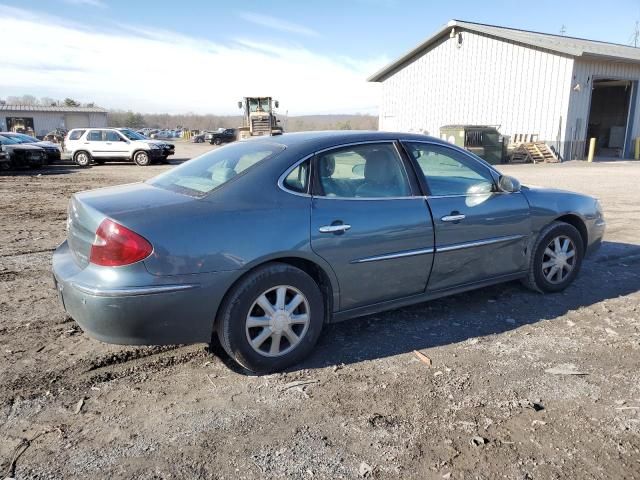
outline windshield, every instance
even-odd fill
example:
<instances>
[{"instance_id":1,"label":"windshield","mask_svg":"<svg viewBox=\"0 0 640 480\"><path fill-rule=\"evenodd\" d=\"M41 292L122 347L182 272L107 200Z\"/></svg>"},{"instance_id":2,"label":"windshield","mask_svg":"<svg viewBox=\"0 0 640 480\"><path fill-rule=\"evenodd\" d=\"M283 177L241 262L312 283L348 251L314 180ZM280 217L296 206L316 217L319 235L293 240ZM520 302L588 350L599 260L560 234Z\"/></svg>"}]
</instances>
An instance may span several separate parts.
<instances>
[{"instance_id":1,"label":"windshield","mask_svg":"<svg viewBox=\"0 0 640 480\"><path fill-rule=\"evenodd\" d=\"M177 167L149 180L148 183L154 186L197 197L204 197L217 188L228 182L248 169L260 162L277 155L285 149L283 145L259 142L238 143L214 150L204 154Z\"/></svg>"},{"instance_id":2,"label":"windshield","mask_svg":"<svg viewBox=\"0 0 640 480\"><path fill-rule=\"evenodd\" d=\"M24 140L24 143L27 143L40 142L40 140L34 137L28 135L22 134L16 134L16 137L21 138L19 139Z\"/></svg>"},{"instance_id":3,"label":"windshield","mask_svg":"<svg viewBox=\"0 0 640 480\"><path fill-rule=\"evenodd\" d=\"M123 129L119 131L126 137L130 140L145 140L148 139L144 136L138 133L131 130L125 129Z\"/></svg>"},{"instance_id":4,"label":"windshield","mask_svg":"<svg viewBox=\"0 0 640 480\"><path fill-rule=\"evenodd\" d=\"M254 98L249 100L249 108L250 112L259 112L257 111L266 112L270 112L270 98Z\"/></svg>"},{"instance_id":5,"label":"windshield","mask_svg":"<svg viewBox=\"0 0 640 480\"><path fill-rule=\"evenodd\" d=\"M0 142L4 143L5 144L19 144L22 143L13 138L7 136L1 135L0 136Z\"/></svg>"}]
</instances>

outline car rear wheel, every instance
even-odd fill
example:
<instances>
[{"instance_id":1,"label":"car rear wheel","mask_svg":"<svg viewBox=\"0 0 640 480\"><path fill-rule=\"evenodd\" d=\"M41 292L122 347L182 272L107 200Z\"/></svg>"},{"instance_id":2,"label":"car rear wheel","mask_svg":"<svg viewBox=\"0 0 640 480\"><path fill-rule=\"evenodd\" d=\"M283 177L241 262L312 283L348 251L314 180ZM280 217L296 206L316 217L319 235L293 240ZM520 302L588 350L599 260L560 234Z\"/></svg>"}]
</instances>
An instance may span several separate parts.
<instances>
[{"instance_id":1,"label":"car rear wheel","mask_svg":"<svg viewBox=\"0 0 640 480\"><path fill-rule=\"evenodd\" d=\"M574 226L563 222L553 222L542 230L533 248L528 275L522 282L530 289L544 293L550 293L562 291L571 284L579 272L584 254L584 245L580 234Z\"/></svg>"},{"instance_id":2,"label":"car rear wheel","mask_svg":"<svg viewBox=\"0 0 640 480\"><path fill-rule=\"evenodd\" d=\"M219 138L215 138L213 142L216 145L220 145L222 142L223 141Z\"/></svg>"},{"instance_id":3,"label":"car rear wheel","mask_svg":"<svg viewBox=\"0 0 640 480\"><path fill-rule=\"evenodd\" d=\"M232 290L223 304L216 323L216 331L221 344L226 352L241 366L255 373L266 373L281 370L302 360L312 351L320 334L324 321L324 303L319 287L311 277L301 270L286 264L272 263L259 268L249 274Z\"/></svg>"},{"instance_id":4,"label":"car rear wheel","mask_svg":"<svg viewBox=\"0 0 640 480\"><path fill-rule=\"evenodd\" d=\"M150 164L150 159L148 155L145 151L140 151L135 153L134 158L134 162L139 166L146 166Z\"/></svg>"},{"instance_id":5,"label":"car rear wheel","mask_svg":"<svg viewBox=\"0 0 640 480\"><path fill-rule=\"evenodd\" d=\"M88 152L82 151L75 153L74 159L75 163L80 167L84 168L90 166L91 161L91 157Z\"/></svg>"}]
</instances>

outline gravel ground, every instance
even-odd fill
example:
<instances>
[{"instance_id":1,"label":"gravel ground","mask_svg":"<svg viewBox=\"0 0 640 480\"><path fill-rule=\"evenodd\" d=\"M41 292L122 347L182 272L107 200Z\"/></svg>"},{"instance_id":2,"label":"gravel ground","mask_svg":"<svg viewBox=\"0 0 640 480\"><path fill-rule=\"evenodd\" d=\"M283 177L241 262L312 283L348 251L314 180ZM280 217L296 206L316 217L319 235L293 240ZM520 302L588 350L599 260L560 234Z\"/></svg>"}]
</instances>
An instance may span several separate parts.
<instances>
[{"instance_id":1,"label":"gravel ground","mask_svg":"<svg viewBox=\"0 0 640 480\"><path fill-rule=\"evenodd\" d=\"M206 345L147 348L110 346L88 338L63 312L51 284L50 253L65 236L65 210L70 194L81 190L142 180L171 167L109 164L84 170L59 165L39 172L26 171L0 177L0 402L0 478L249 478L387 478L396 479L485 478L533 479L580 478L640 478L640 199L640 162L506 166L501 169L528 184L567 188L599 196L608 220L607 242L595 257L585 262L578 280L565 293L543 296L528 291L515 282L327 327L313 356L297 369L271 376L248 376L234 368L214 344L210 353ZM178 144L176 162L212 147ZM418 359L413 351L418 349L432 360L431 367Z\"/></svg>"}]
</instances>

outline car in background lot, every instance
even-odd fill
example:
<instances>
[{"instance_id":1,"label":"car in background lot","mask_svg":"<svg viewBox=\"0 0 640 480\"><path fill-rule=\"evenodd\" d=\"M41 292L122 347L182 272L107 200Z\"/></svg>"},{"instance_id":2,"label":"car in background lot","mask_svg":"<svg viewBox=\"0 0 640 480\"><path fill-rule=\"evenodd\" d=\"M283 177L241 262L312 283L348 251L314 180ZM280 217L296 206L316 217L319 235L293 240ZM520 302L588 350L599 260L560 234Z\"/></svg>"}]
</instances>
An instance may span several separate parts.
<instances>
[{"instance_id":1,"label":"car in background lot","mask_svg":"<svg viewBox=\"0 0 640 480\"><path fill-rule=\"evenodd\" d=\"M161 140L150 139L143 135L128 128L117 128L118 132L119 131L131 141L142 141L159 146L162 150L162 157L161 162L168 162L168 157L175 154L175 145Z\"/></svg>"},{"instance_id":2,"label":"car in background lot","mask_svg":"<svg viewBox=\"0 0 640 480\"><path fill-rule=\"evenodd\" d=\"M68 132L63 144L64 148L63 155L70 157L78 166L87 167L93 162L102 164L109 160L129 160L140 166L146 166L156 161L164 161L164 149L155 143L151 143L147 140L129 139L122 132L115 128L84 128L80 129L73 129Z\"/></svg>"},{"instance_id":3,"label":"car in background lot","mask_svg":"<svg viewBox=\"0 0 640 480\"><path fill-rule=\"evenodd\" d=\"M0 132L3 135L13 139L23 144L30 144L42 148L46 153L46 163L51 164L60 161L61 157L61 151L59 145L48 141L42 141L34 137L20 133Z\"/></svg>"},{"instance_id":4,"label":"car in background lot","mask_svg":"<svg viewBox=\"0 0 640 480\"><path fill-rule=\"evenodd\" d=\"M212 133L208 140L210 144L220 145L224 143L228 143L233 142L237 140L237 130L230 128L232 129L224 129L220 131Z\"/></svg>"},{"instance_id":5,"label":"car in background lot","mask_svg":"<svg viewBox=\"0 0 640 480\"><path fill-rule=\"evenodd\" d=\"M27 167L34 168L40 168L45 165L47 157L46 151L37 146L20 142L15 139L0 133L0 151L4 153L8 159L8 167L11 168ZM7 162L4 162L2 166L5 167Z\"/></svg>"},{"instance_id":6,"label":"car in background lot","mask_svg":"<svg viewBox=\"0 0 640 480\"><path fill-rule=\"evenodd\" d=\"M298 362L311 352L325 323L375 313L516 279L535 291L549 293L564 291L578 275L584 256L599 248L606 228L602 210L596 198L571 192L523 186L473 154L441 140L415 133L355 132L312 132L260 138L212 150L145 182L78 193L69 201L67 239L53 254L53 273L65 310L91 337L117 344L176 344L211 341L216 334L227 353L240 365L254 372L277 371Z\"/></svg>"},{"instance_id":7,"label":"car in background lot","mask_svg":"<svg viewBox=\"0 0 640 480\"><path fill-rule=\"evenodd\" d=\"M8 156L6 152L0 150L0 171L2 170L6 170L10 168L10 161Z\"/></svg>"}]
</instances>

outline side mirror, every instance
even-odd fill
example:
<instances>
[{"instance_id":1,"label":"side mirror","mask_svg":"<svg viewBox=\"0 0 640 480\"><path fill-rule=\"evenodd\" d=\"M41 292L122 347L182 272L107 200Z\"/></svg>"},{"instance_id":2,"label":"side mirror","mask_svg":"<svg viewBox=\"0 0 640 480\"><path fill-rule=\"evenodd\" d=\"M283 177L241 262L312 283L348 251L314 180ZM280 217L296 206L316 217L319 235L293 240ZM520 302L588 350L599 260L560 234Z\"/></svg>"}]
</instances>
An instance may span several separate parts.
<instances>
[{"instance_id":1,"label":"side mirror","mask_svg":"<svg viewBox=\"0 0 640 480\"><path fill-rule=\"evenodd\" d=\"M365 164L357 164L352 167L352 173L355 175L359 176L364 177L365 168Z\"/></svg>"},{"instance_id":2,"label":"side mirror","mask_svg":"<svg viewBox=\"0 0 640 480\"><path fill-rule=\"evenodd\" d=\"M275 108L279 108L279 102L277 99L275 102Z\"/></svg>"},{"instance_id":3,"label":"side mirror","mask_svg":"<svg viewBox=\"0 0 640 480\"><path fill-rule=\"evenodd\" d=\"M499 187L501 191L510 193L519 192L521 188L521 185L519 181L513 177L506 175L501 175L499 181Z\"/></svg>"},{"instance_id":4,"label":"side mirror","mask_svg":"<svg viewBox=\"0 0 640 480\"><path fill-rule=\"evenodd\" d=\"M242 109L243 105L242 101L238 101L238 103L237 104L239 109Z\"/></svg>"}]
</instances>

